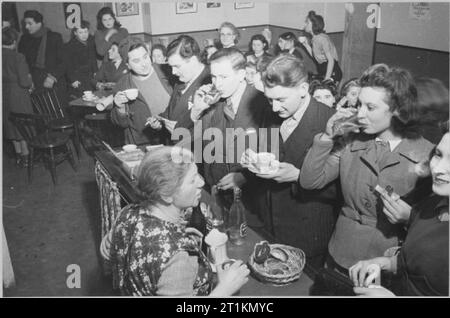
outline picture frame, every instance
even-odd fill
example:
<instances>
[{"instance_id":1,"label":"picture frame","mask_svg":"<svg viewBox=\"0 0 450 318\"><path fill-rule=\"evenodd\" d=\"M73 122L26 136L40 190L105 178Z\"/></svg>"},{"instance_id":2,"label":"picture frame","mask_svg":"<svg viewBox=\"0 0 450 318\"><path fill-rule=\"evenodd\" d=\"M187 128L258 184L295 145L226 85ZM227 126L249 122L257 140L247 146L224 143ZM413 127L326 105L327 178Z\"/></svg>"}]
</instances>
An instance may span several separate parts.
<instances>
[{"instance_id":1,"label":"picture frame","mask_svg":"<svg viewBox=\"0 0 450 318\"><path fill-rule=\"evenodd\" d=\"M208 2L207 1L206 6L208 9L213 8L219 8L221 7L221 3L219 2Z\"/></svg>"},{"instance_id":2,"label":"picture frame","mask_svg":"<svg viewBox=\"0 0 450 318\"><path fill-rule=\"evenodd\" d=\"M235 1L234 6L236 10L239 9L243 9L254 8L254 2L236 2Z\"/></svg>"},{"instance_id":3,"label":"picture frame","mask_svg":"<svg viewBox=\"0 0 450 318\"><path fill-rule=\"evenodd\" d=\"M177 2L176 5L176 14L197 13L197 3L193 1L186 1L184 2Z\"/></svg>"},{"instance_id":4,"label":"picture frame","mask_svg":"<svg viewBox=\"0 0 450 318\"><path fill-rule=\"evenodd\" d=\"M115 3L116 12L116 16L120 17L121 16L128 16L139 15L139 3L137 2L117 2L119 3Z\"/></svg>"}]
</instances>

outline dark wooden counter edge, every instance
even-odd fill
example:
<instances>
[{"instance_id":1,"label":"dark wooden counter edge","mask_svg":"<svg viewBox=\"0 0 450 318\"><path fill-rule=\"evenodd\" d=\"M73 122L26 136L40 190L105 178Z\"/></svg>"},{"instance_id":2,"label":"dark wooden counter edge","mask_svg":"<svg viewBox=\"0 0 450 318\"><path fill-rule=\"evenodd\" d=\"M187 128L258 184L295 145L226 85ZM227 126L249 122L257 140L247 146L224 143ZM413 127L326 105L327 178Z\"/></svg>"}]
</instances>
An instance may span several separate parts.
<instances>
[{"instance_id":1,"label":"dark wooden counter edge","mask_svg":"<svg viewBox=\"0 0 450 318\"><path fill-rule=\"evenodd\" d=\"M109 174L113 181L116 182L119 189L125 197L125 199L129 201L129 203L134 203L139 201L139 197L137 195L137 189L130 178L121 167L122 163L114 154L107 150L95 151L94 155L95 159L99 161L103 166Z\"/></svg>"}]
</instances>

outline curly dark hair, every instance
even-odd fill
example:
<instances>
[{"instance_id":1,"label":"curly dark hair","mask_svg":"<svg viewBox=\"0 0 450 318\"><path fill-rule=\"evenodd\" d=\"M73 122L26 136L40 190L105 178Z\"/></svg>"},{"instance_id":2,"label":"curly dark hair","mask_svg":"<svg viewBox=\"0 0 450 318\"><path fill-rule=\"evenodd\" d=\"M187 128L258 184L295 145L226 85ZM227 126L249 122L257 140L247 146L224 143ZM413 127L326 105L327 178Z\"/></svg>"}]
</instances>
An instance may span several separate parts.
<instances>
[{"instance_id":1,"label":"curly dark hair","mask_svg":"<svg viewBox=\"0 0 450 318\"><path fill-rule=\"evenodd\" d=\"M97 29L100 30L105 30L105 26L103 25L102 20L103 16L107 14L111 15L115 22L114 23L114 28L118 29L122 26L121 25L117 20L113 11L110 7L104 7L100 9L97 14Z\"/></svg>"},{"instance_id":2,"label":"curly dark hair","mask_svg":"<svg viewBox=\"0 0 450 318\"><path fill-rule=\"evenodd\" d=\"M269 46L269 44L266 38L261 34L256 34L252 36L249 42L249 51L247 51L251 54L254 54L253 47L252 48L253 41L258 40L262 42L263 44L263 51L265 52L268 50Z\"/></svg>"},{"instance_id":3,"label":"curly dark hair","mask_svg":"<svg viewBox=\"0 0 450 318\"><path fill-rule=\"evenodd\" d=\"M403 138L415 139L420 137L420 132L419 115L417 103L417 90L412 75L408 70L398 67L390 67L385 64L375 64L367 69L361 76L359 81L362 88L367 87L373 87L385 89L386 94L386 103L388 104L393 115L391 122L391 128L393 132L399 135Z\"/></svg>"}]
</instances>

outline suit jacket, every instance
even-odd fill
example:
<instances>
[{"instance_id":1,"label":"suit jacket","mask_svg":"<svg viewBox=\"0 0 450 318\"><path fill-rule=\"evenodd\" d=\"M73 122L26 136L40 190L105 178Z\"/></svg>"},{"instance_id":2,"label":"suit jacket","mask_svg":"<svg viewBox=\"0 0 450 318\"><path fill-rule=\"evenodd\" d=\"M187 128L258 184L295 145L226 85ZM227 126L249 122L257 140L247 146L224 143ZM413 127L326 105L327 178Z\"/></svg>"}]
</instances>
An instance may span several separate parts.
<instances>
[{"instance_id":1,"label":"suit jacket","mask_svg":"<svg viewBox=\"0 0 450 318\"><path fill-rule=\"evenodd\" d=\"M167 109L160 115L163 117L176 122L175 128L180 128L180 127L188 129L192 132L194 125L190 117L189 103L193 97L194 94L200 86L211 83L210 69L209 66L205 66L204 70L200 74L192 83L187 90L183 94L182 92L185 88L185 83L180 83L176 84L172 93Z\"/></svg>"},{"instance_id":2,"label":"suit jacket","mask_svg":"<svg viewBox=\"0 0 450 318\"><path fill-rule=\"evenodd\" d=\"M328 242L333 230L337 214L333 206L337 204L337 192L335 184L331 184L326 188L320 191L308 191L299 186L297 182L279 183L272 180L268 180L263 183L267 193L263 198L260 208L266 229L272 233L277 241L301 248L309 260L317 256L326 254ZM312 144L314 135L325 130L327 121L335 111L311 97L310 102L300 122L296 128L285 142L280 137L279 148L279 161L293 164L296 168L301 169L305 157ZM279 123L266 123L265 127L280 127Z\"/></svg>"},{"instance_id":3,"label":"suit jacket","mask_svg":"<svg viewBox=\"0 0 450 318\"><path fill-rule=\"evenodd\" d=\"M300 178L300 182L303 187L310 189L319 189L336 179L340 179L343 198L344 203L337 221L335 230L329 244L329 252L336 262L344 268L348 268L360 260L369 259L382 255L386 249L398 245L398 239L400 235L404 235L402 226L390 223L383 212L383 204L377 193L373 190L377 184L384 188L390 185L398 195L403 196L414 189L419 178L417 170L421 163L427 160L434 145L422 138L416 139L403 139L394 151L386 153L382 158L377 158L374 136L362 134L356 134L343 148L332 151L334 146L333 141L320 140L319 135L315 136L313 145L305 159Z\"/></svg>"},{"instance_id":4,"label":"suit jacket","mask_svg":"<svg viewBox=\"0 0 450 318\"><path fill-rule=\"evenodd\" d=\"M206 184L210 186L214 185L224 176L231 172L243 172L244 170L240 164L240 155L238 152L239 145L242 149L242 144L238 145L239 138L237 136L226 138L226 128L232 128L236 129L240 128L244 131L249 128L254 128L258 131L262 124L266 113L270 110L270 106L265 96L251 85L247 85L239 104L238 110L234 120L229 119L224 113L225 101L221 100L212 106L207 114L202 117L203 130L210 128L218 128L223 134L223 147L214 149L211 153L218 159L211 163L203 162L204 173ZM208 141L204 141L204 148L212 142ZM233 152L234 158L227 158Z\"/></svg>"},{"instance_id":5,"label":"suit jacket","mask_svg":"<svg viewBox=\"0 0 450 318\"><path fill-rule=\"evenodd\" d=\"M118 111L117 107L114 107L111 112L111 119L113 123L125 129L125 142L135 144L143 144L147 143L156 144L160 143L166 138L162 132L158 132L145 125L147 118L151 116L150 110L142 94L139 92L137 99L126 104L127 113L123 114ZM114 88L113 94L116 94L117 92L132 88L137 88L132 78L132 73L128 73L121 78ZM169 85L168 80L157 64L152 64L155 72L168 94L172 94L172 87Z\"/></svg>"}]
</instances>

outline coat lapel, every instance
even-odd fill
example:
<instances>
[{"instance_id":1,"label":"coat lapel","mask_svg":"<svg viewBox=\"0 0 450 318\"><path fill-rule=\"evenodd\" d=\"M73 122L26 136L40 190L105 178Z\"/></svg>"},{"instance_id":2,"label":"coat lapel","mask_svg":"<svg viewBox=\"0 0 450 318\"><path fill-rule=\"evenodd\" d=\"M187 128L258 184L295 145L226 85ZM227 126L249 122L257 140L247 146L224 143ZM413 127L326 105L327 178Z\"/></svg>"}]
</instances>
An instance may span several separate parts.
<instances>
[{"instance_id":1,"label":"coat lapel","mask_svg":"<svg viewBox=\"0 0 450 318\"><path fill-rule=\"evenodd\" d=\"M311 123L313 123L317 117L317 109L314 101L312 97L303 116L298 125L288 138L283 144L283 149L284 147L286 156L283 161L289 162L297 166L302 164L305 152L308 150L312 140L314 132ZM282 142L282 138L280 138L280 142Z\"/></svg>"}]
</instances>

